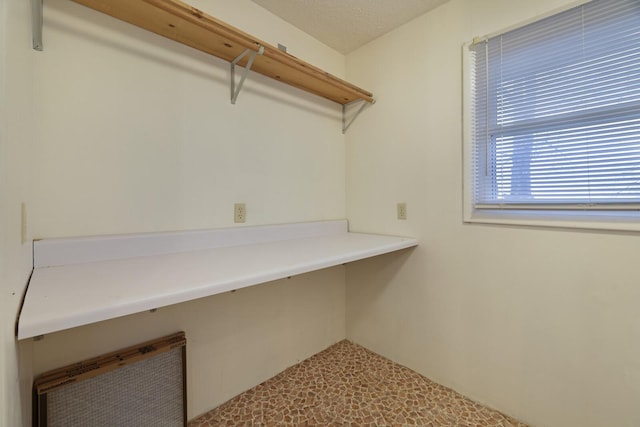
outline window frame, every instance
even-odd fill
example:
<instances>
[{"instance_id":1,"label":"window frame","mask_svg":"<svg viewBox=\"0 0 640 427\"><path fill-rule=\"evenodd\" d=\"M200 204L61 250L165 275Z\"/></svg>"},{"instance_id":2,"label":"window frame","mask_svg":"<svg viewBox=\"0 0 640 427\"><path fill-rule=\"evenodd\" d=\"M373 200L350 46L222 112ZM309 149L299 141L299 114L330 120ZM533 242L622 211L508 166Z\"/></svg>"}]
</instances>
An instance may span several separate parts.
<instances>
[{"instance_id":1,"label":"window frame","mask_svg":"<svg viewBox=\"0 0 640 427\"><path fill-rule=\"evenodd\" d=\"M567 4L561 8L552 10L545 14L536 16L530 19L464 43L462 47L462 130L463 154L462 158L463 184L462 188L463 204L463 223L475 223L545 227L558 227L572 229L583 229L625 231L640 231L640 206L621 210L603 208L584 210L553 207L545 208L539 205L533 209L502 209L498 207L494 209L485 207L481 209L474 207L474 189L475 173L473 161L474 157L473 121L473 66L470 56L470 48L479 41L497 36L587 3L592 0L581 0Z\"/></svg>"}]
</instances>

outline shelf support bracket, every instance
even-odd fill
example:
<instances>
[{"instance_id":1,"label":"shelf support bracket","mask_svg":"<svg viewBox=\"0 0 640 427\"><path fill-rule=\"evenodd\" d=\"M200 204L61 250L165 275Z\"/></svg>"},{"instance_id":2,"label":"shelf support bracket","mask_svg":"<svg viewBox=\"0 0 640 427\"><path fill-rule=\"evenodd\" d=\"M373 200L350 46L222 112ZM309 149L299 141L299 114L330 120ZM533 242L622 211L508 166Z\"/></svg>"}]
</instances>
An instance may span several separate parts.
<instances>
[{"instance_id":1,"label":"shelf support bracket","mask_svg":"<svg viewBox=\"0 0 640 427\"><path fill-rule=\"evenodd\" d=\"M375 104L375 100L368 102L364 100L356 100L342 106L342 133L345 134L348 129L351 125L367 106ZM357 110L351 117L350 119L347 118L348 110L357 103L360 103L360 107Z\"/></svg>"},{"instance_id":2,"label":"shelf support bracket","mask_svg":"<svg viewBox=\"0 0 640 427\"><path fill-rule=\"evenodd\" d=\"M230 63L231 77L231 104L235 104L238 96L241 90L245 80L253 64L254 60L257 55L262 55L264 51L264 47L260 46L257 52L250 49L247 49L237 57ZM236 88L235 77L235 68L238 62L244 58L248 54L250 55L239 82ZM37 1L39 0L32 0Z\"/></svg>"},{"instance_id":3,"label":"shelf support bracket","mask_svg":"<svg viewBox=\"0 0 640 427\"><path fill-rule=\"evenodd\" d=\"M43 0L31 0L32 16L32 31L33 49L39 51L43 51Z\"/></svg>"}]
</instances>

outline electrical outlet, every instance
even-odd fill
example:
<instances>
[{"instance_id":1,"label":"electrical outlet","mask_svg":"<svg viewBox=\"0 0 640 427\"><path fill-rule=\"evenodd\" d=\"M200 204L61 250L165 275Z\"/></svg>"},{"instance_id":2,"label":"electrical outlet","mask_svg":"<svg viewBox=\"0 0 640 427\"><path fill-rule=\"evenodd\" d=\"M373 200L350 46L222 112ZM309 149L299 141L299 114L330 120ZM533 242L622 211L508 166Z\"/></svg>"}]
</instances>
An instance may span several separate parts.
<instances>
[{"instance_id":1,"label":"electrical outlet","mask_svg":"<svg viewBox=\"0 0 640 427\"><path fill-rule=\"evenodd\" d=\"M27 214L26 205L25 203L21 203L21 243L23 244L27 242Z\"/></svg>"},{"instance_id":2,"label":"electrical outlet","mask_svg":"<svg viewBox=\"0 0 640 427\"><path fill-rule=\"evenodd\" d=\"M397 219L402 220L406 220L407 218L407 204L403 202L397 204Z\"/></svg>"},{"instance_id":3,"label":"electrical outlet","mask_svg":"<svg viewBox=\"0 0 640 427\"><path fill-rule=\"evenodd\" d=\"M246 205L243 203L235 203L234 206L234 222L237 223L245 223L246 221Z\"/></svg>"}]
</instances>

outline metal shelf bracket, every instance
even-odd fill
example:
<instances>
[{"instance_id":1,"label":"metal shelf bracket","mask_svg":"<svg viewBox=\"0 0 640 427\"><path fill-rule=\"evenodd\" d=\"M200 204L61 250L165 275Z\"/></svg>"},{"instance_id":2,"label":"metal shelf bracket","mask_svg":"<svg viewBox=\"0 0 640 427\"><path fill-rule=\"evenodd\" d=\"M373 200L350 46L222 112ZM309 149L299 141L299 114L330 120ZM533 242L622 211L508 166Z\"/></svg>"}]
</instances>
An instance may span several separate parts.
<instances>
[{"instance_id":1,"label":"metal shelf bracket","mask_svg":"<svg viewBox=\"0 0 640 427\"><path fill-rule=\"evenodd\" d=\"M231 77L230 88L231 86L231 104L235 104L238 96L241 90L245 80L251 68L255 58L258 55L262 55L264 52L264 47L260 46L257 52L250 49L247 49L237 57L230 63ZM251 54L245 67L237 87L235 81L235 68L238 62L244 58L247 54ZM32 0L37 1L39 0Z\"/></svg>"},{"instance_id":2,"label":"metal shelf bracket","mask_svg":"<svg viewBox=\"0 0 640 427\"><path fill-rule=\"evenodd\" d=\"M348 129L351 125L367 106L373 105L377 101L368 102L364 100L356 100L342 106L342 133L345 134ZM351 107L355 108L356 104L360 104L359 108L348 119L349 111L353 109Z\"/></svg>"},{"instance_id":3,"label":"metal shelf bracket","mask_svg":"<svg viewBox=\"0 0 640 427\"><path fill-rule=\"evenodd\" d=\"M31 0L32 16L32 31L33 49L39 51L43 51L43 35L42 37L43 29L43 0Z\"/></svg>"}]
</instances>

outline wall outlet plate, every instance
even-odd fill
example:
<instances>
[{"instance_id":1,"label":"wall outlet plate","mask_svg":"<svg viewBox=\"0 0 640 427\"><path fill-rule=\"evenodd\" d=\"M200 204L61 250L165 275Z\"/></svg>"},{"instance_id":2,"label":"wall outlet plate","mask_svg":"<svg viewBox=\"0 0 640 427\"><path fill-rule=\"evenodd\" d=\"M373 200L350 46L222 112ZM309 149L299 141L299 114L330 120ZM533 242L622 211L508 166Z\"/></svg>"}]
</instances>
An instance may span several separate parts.
<instances>
[{"instance_id":1,"label":"wall outlet plate","mask_svg":"<svg viewBox=\"0 0 640 427\"><path fill-rule=\"evenodd\" d=\"M397 219L402 220L406 220L407 218L407 204L403 202L401 202L397 204Z\"/></svg>"},{"instance_id":2,"label":"wall outlet plate","mask_svg":"<svg viewBox=\"0 0 640 427\"><path fill-rule=\"evenodd\" d=\"M24 244L27 242L27 210L25 202L21 203L21 243Z\"/></svg>"},{"instance_id":3,"label":"wall outlet plate","mask_svg":"<svg viewBox=\"0 0 640 427\"><path fill-rule=\"evenodd\" d=\"M235 203L234 206L234 223L245 223L246 221L246 205L243 203Z\"/></svg>"}]
</instances>

